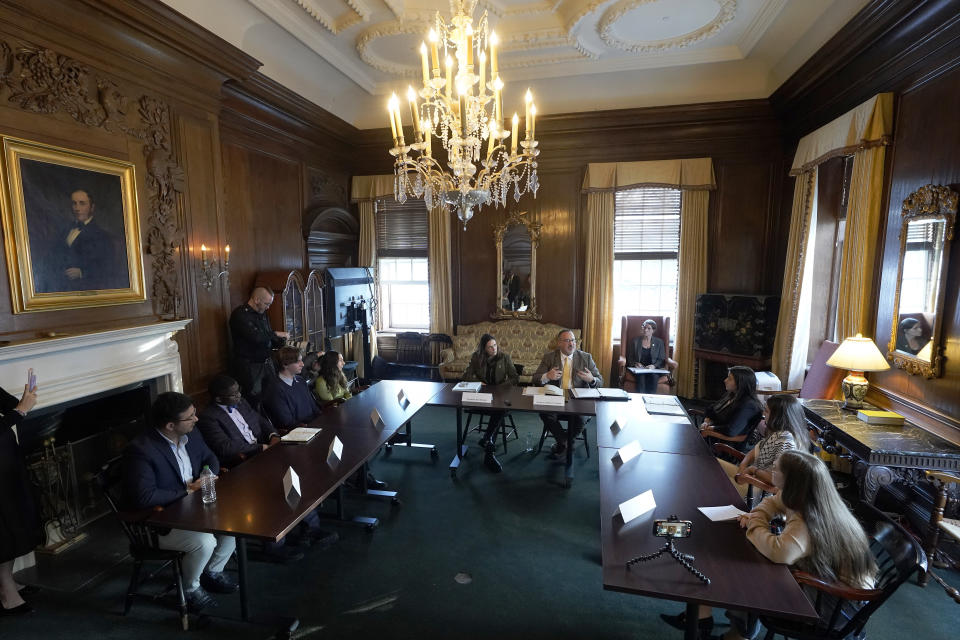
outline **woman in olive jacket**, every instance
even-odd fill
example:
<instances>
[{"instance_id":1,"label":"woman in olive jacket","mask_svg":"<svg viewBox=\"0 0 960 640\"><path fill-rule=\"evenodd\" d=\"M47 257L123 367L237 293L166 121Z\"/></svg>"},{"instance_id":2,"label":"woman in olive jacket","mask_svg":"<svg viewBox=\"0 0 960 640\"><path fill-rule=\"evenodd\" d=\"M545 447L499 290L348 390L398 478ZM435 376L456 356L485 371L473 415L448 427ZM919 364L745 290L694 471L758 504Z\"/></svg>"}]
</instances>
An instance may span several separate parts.
<instances>
[{"instance_id":1,"label":"woman in olive jacket","mask_svg":"<svg viewBox=\"0 0 960 640\"><path fill-rule=\"evenodd\" d=\"M478 347L462 377L462 381L478 381L486 385L518 384L519 378L516 368L508 354L499 351L496 340L489 334L484 334L480 339ZM493 472L498 473L503 469L494 454L496 448L495 441L497 431L505 415L505 411L489 411L483 410L477 412L489 416L488 424L480 443L486 450L484 464Z\"/></svg>"}]
</instances>

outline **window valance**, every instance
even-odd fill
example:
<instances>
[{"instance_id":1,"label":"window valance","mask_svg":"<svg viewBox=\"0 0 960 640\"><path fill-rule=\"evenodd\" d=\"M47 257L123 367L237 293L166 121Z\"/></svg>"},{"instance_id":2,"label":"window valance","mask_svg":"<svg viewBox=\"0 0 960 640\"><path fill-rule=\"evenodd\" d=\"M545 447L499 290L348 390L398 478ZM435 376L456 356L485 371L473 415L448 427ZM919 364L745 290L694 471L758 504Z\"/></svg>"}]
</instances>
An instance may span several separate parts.
<instances>
[{"instance_id":1,"label":"window valance","mask_svg":"<svg viewBox=\"0 0 960 640\"><path fill-rule=\"evenodd\" d=\"M610 163L589 163L582 187L584 192L615 191L640 187L664 187L685 190L715 190L716 185L711 158L683 159Z\"/></svg>"},{"instance_id":2,"label":"window valance","mask_svg":"<svg viewBox=\"0 0 960 640\"><path fill-rule=\"evenodd\" d=\"M789 175L794 176L807 172L823 162L838 156L850 155L861 149L889 144L891 140L893 121L893 93L883 93L877 95L850 111L802 138L799 143Z\"/></svg>"},{"instance_id":3,"label":"window valance","mask_svg":"<svg viewBox=\"0 0 960 640\"><path fill-rule=\"evenodd\" d=\"M394 174L386 174L384 175L377 175L355 176L352 178L351 201L356 202L374 200L387 196L393 196L394 190Z\"/></svg>"}]
</instances>

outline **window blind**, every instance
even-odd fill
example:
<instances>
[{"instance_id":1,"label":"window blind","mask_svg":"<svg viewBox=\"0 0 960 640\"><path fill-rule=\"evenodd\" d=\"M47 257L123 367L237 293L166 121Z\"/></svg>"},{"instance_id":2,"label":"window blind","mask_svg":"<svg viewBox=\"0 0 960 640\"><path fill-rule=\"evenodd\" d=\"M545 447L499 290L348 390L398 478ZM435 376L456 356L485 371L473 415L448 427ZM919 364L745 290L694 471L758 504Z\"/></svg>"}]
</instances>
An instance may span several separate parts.
<instances>
[{"instance_id":1,"label":"window blind","mask_svg":"<svg viewBox=\"0 0 960 640\"><path fill-rule=\"evenodd\" d=\"M681 191L677 189L654 187L645 187L615 192L614 251L616 259L633 259L663 257L676 257L679 251Z\"/></svg>"},{"instance_id":2,"label":"window blind","mask_svg":"<svg viewBox=\"0 0 960 640\"><path fill-rule=\"evenodd\" d=\"M924 248L933 245L935 241L939 239L940 231L940 223L912 223L907 225L907 244L913 248Z\"/></svg>"},{"instance_id":3,"label":"window blind","mask_svg":"<svg viewBox=\"0 0 960 640\"><path fill-rule=\"evenodd\" d=\"M377 201L377 209L375 220L378 257L428 257L428 217L424 200L408 198L403 205L391 197Z\"/></svg>"}]
</instances>

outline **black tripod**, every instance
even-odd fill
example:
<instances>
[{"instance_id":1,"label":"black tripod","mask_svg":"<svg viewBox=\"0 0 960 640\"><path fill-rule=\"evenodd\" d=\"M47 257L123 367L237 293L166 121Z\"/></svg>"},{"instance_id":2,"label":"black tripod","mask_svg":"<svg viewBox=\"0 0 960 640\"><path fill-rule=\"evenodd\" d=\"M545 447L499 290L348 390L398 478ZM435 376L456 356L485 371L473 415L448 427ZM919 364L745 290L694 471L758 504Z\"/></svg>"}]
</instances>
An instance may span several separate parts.
<instances>
[{"instance_id":1,"label":"black tripod","mask_svg":"<svg viewBox=\"0 0 960 640\"><path fill-rule=\"evenodd\" d=\"M657 551L653 553L641 555L631 559L626 562L626 567L628 571L631 567L631 565L655 559L667 551L682 566L705 584L709 585L712 581L693 566L694 556L680 553L674 545L674 538L668 537L663 547Z\"/></svg>"}]
</instances>

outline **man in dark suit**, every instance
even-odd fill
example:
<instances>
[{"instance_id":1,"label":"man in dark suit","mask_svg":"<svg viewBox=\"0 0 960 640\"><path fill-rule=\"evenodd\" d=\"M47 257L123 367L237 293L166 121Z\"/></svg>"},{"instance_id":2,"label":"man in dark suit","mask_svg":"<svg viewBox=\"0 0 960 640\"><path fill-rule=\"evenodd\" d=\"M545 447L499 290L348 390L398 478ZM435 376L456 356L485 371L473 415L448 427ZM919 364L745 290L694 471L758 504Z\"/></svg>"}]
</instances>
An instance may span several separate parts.
<instances>
[{"instance_id":1,"label":"man in dark suit","mask_svg":"<svg viewBox=\"0 0 960 640\"><path fill-rule=\"evenodd\" d=\"M239 383L229 376L220 374L211 380L208 389L213 402L199 412L197 428L205 441L223 466L231 467L281 441L279 435L267 419L253 409L246 400L242 398Z\"/></svg>"},{"instance_id":2,"label":"man in dark suit","mask_svg":"<svg viewBox=\"0 0 960 640\"><path fill-rule=\"evenodd\" d=\"M533 383L538 386L550 384L558 386L564 390L576 387L585 387L596 388L602 384L602 377L591 355L576 348L576 337L571 329L562 329L557 336L557 349L546 354L532 377ZM568 440L572 442L583 428L582 416L572 415L567 418L570 434L564 430L556 413L541 413L540 416L545 426L554 436L556 441L551 450L551 457L558 458L565 453Z\"/></svg>"},{"instance_id":3,"label":"man in dark suit","mask_svg":"<svg viewBox=\"0 0 960 640\"><path fill-rule=\"evenodd\" d=\"M201 488L199 477L204 467L208 467L215 475L221 468L216 457L198 434L190 435L197 421L197 414L189 396L174 392L159 394L151 409L152 427L132 441L124 450L122 461L125 508L136 510L165 506ZM186 552L182 564L183 579L188 605L193 612L218 604L207 592L231 593L237 590L237 584L221 572L235 548L235 537L174 529L158 535L158 547Z\"/></svg>"},{"instance_id":4,"label":"man in dark suit","mask_svg":"<svg viewBox=\"0 0 960 640\"><path fill-rule=\"evenodd\" d=\"M238 382L229 376L221 374L213 378L207 388L213 401L198 414L199 421L197 427L208 445L223 466L232 467L280 442L280 436L267 419L257 412L242 398ZM289 536L293 541L326 547L338 541L338 534L321 530L319 516L314 510L306 516L296 531ZM264 542L262 557L253 553L253 558L283 564L302 559L303 553L288 545L285 539L278 542Z\"/></svg>"},{"instance_id":5,"label":"man in dark suit","mask_svg":"<svg viewBox=\"0 0 960 640\"><path fill-rule=\"evenodd\" d=\"M229 320L229 325L232 343L231 368L234 378L238 381L245 396L256 405L260 397L264 380L274 374L274 369L270 360L272 351L282 346L289 336L287 332L273 330L265 313L274 300L274 296L267 288L257 287L252 291L247 303L234 309Z\"/></svg>"},{"instance_id":6,"label":"man in dark suit","mask_svg":"<svg viewBox=\"0 0 960 640\"><path fill-rule=\"evenodd\" d=\"M60 258L60 266L57 275L58 284L53 289L59 291L75 291L120 288L129 287L129 277L125 265L121 265L116 258L117 253L113 236L97 224L94 218L96 206L92 195L86 190L80 189L71 193L71 205L75 223L65 231L54 255Z\"/></svg>"}]
</instances>

